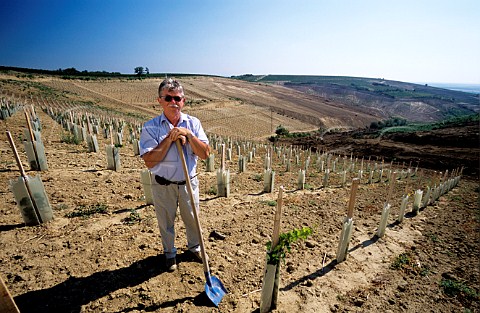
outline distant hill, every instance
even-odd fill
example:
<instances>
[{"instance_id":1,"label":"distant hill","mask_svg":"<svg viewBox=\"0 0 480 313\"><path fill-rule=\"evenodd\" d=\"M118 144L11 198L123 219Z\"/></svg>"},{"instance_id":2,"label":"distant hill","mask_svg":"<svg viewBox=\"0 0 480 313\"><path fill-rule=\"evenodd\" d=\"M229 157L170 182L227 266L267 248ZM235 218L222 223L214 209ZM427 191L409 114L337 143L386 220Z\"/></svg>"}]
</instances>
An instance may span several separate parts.
<instances>
[{"instance_id":1,"label":"distant hill","mask_svg":"<svg viewBox=\"0 0 480 313\"><path fill-rule=\"evenodd\" d=\"M459 91L476 94L480 94L480 84L464 84L444 83L429 83L427 84L431 86L458 91Z\"/></svg>"},{"instance_id":2,"label":"distant hill","mask_svg":"<svg viewBox=\"0 0 480 313\"><path fill-rule=\"evenodd\" d=\"M479 113L480 109L479 94L470 93L418 84L374 78L368 78L333 76L272 75L248 75L235 76L231 78L258 83L264 83L280 85L322 98L341 103L360 112L371 114L385 118L399 117L416 122L428 122L439 121L453 117Z\"/></svg>"},{"instance_id":3,"label":"distant hill","mask_svg":"<svg viewBox=\"0 0 480 313\"><path fill-rule=\"evenodd\" d=\"M200 115L209 128L222 135L236 133L233 128L219 125L232 123L237 120L242 122L242 130L248 130L248 135L236 135L257 138L270 136L278 125L288 126L289 131L305 131L313 129L336 130L365 129L381 121L404 119L408 122L439 122L454 117L480 113L479 95L418 84L371 78L327 76L277 75L245 75L228 77L188 74L167 74L182 81L194 114ZM121 107L131 115L151 115L157 112L156 92L159 82L166 75L155 73L140 76L115 73L78 71L74 68L52 71L6 67L0 66L0 94L11 95L18 97L38 97L46 99L53 97L71 102L94 103L98 106L117 110ZM262 126L262 130L247 126L251 122L256 126Z\"/></svg>"}]
</instances>

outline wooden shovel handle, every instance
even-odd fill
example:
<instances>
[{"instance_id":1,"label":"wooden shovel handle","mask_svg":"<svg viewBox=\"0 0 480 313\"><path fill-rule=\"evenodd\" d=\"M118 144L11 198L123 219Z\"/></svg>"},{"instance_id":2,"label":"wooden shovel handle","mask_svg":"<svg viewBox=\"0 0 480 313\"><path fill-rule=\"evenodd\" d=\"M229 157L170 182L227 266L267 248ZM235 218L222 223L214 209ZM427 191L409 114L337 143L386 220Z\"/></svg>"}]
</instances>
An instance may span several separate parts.
<instances>
[{"instance_id":1,"label":"wooden shovel handle","mask_svg":"<svg viewBox=\"0 0 480 313\"><path fill-rule=\"evenodd\" d=\"M273 250L274 247L278 244L279 240L280 228L281 216L283 201L283 192L284 188L282 185L279 190L279 192L277 202L277 208L275 213L274 224L274 229L272 237L272 244L271 249Z\"/></svg>"},{"instance_id":2,"label":"wooden shovel handle","mask_svg":"<svg viewBox=\"0 0 480 313\"><path fill-rule=\"evenodd\" d=\"M200 241L202 260L204 271L206 273L210 273L207 257L206 255L204 243L201 226L199 220L197 209L197 205L194 198L193 191L190 178L188 171L184 154L180 139L175 141L175 142L179 155L181 159L182 166L184 173L187 186L188 193L190 197L190 200L195 221L197 226L197 230Z\"/></svg>"},{"instance_id":3,"label":"wooden shovel handle","mask_svg":"<svg viewBox=\"0 0 480 313\"><path fill-rule=\"evenodd\" d=\"M9 131L6 131L7 136L11 147L13 152L18 166L21 173L22 178L26 178L26 174L25 172L22 164L19 157L15 144Z\"/></svg>"},{"instance_id":4,"label":"wooden shovel handle","mask_svg":"<svg viewBox=\"0 0 480 313\"><path fill-rule=\"evenodd\" d=\"M356 193L358 188L359 182L360 181L359 178L354 178L352 181L350 196L348 207L347 217L350 218L354 217L353 216L353 210L355 201Z\"/></svg>"}]
</instances>

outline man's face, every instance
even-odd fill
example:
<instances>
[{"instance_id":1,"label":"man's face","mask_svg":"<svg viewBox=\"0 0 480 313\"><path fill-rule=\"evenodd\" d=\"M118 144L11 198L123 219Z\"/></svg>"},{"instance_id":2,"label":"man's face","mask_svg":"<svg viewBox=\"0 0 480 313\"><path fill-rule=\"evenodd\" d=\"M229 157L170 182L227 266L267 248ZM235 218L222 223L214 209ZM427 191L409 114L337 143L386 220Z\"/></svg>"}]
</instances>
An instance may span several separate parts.
<instances>
[{"instance_id":1,"label":"man's face","mask_svg":"<svg viewBox=\"0 0 480 313\"><path fill-rule=\"evenodd\" d=\"M158 98L158 102L162 105L163 111L167 114L178 114L182 109L184 105L185 99L182 95L180 91L172 90L174 91L164 90L162 93L161 97Z\"/></svg>"}]
</instances>

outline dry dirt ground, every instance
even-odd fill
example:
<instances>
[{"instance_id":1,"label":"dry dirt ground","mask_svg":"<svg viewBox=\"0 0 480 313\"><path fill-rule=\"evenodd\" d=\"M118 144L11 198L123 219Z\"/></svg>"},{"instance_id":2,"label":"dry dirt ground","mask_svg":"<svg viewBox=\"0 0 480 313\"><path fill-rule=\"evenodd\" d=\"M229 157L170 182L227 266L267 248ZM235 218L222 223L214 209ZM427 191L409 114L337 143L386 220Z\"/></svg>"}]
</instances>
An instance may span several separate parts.
<instances>
[{"instance_id":1,"label":"dry dirt ground","mask_svg":"<svg viewBox=\"0 0 480 313\"><path fill-rule=\"evenodd\" d=\"M314 154L307 174L306 189L297 190L297 177L306 160L306 153L301 154L299 165L294 164L288 173L282 159L274 155L273 168L276 172L274 193L263 193L264 145L258 145L256 156L243 173L238 173L236 152L227 164L231 174L231 193L228 198L216 197L212 192L216 187L215 173L205 171L205 163L199 165L201 222L212 273L222 281L228 292L216 309L203 292L205 283L202 266L185 253L185 230L180 219L176 224L179 268L173 273L165 271L159 232L153 207L145 204L139 175L144 163L133 153L132 145L126 144L120 149L122 168L117 171L107 170L104 145L110 142L99 136L100 153L88 153L86 144L75 145L61 142L62 128L47 115L37 110L42 123L42 134L49 170L41 172L27 171L30 176L40 175L55 215L54 220L39 226L25 227L8 182L20 176L4 130L11 130L24 165L28 168L21 140L25 123L22 111L1 123L0 144L1 205L0 210L0 273L21 312L254 312L259 309L261 282L265 265L266 245L272 233L278 186L285 186L281 232L305 226L313 227L314 233L308 240L295 243L281 268L281 282L276 312L480 312L479 232L480 218L477 180L464 175L457 186L426 207L416 216L411 216L411 200L403 223L396 223L402 195L432 183L434 174L431 170L424 170L424 177L414 176L409 180L401 179L395 184L391 211L385 236L375 237L389 186L384 178L371 184L362 183L357 193L354 215L354 227L347 260L338 264L335 260L340 233L349 198L350 186L341 187L339 175L332 174L328 187L323 185L323 175L314 165ZM74 217L71 213L106 208L106 212ZM225 239L209 235L213 232L223 234Z\"/></svg>"}]
</instances>

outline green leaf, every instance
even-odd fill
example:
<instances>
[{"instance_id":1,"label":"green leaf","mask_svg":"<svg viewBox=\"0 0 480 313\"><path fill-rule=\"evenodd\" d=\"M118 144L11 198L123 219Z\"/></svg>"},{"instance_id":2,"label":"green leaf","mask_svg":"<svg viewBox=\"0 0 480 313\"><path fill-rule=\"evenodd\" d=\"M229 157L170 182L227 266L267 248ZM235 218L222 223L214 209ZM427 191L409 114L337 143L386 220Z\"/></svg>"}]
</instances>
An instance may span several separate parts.
<instances>
[{"instance_id":1,"label":"green leaf","mask_svg":"<svg viewBox=\"0 0 480 313\"><path fill-rule=\"evenodd\" d=\"M306 240L313 232L310 227L304 227L301 229L294 229L286 233L280 234L278 244L271 250L272 243L271 241L266 244L267 250L267 263L272 264L278 264L282 260L285 262L286 253L291 251L291 244L296 241L301 239Z\"/></svg>"}]
</instances>

